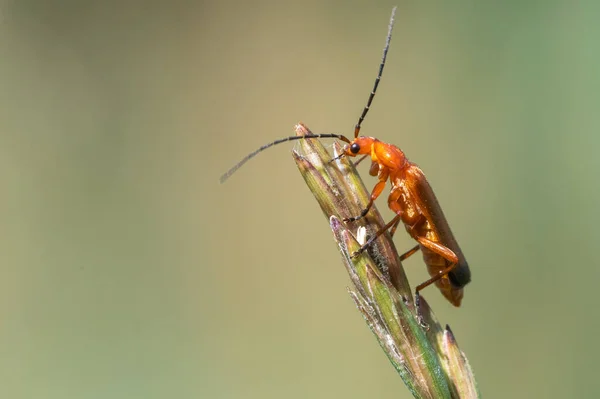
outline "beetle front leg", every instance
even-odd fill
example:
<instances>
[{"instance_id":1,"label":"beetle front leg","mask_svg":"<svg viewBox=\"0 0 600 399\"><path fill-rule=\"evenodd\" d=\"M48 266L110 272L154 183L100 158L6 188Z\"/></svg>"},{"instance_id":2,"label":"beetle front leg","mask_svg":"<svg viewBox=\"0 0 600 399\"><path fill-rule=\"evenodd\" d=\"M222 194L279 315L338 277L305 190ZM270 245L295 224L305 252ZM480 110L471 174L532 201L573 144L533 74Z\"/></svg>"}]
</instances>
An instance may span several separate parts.
<instances>
[{"instance_id":1,"label":"beetle front leg","mask_svg":"<svg viewBox=\"0 0 600 399\"><path fill-rule=\"evenodd\" d=\"M347 218L343 219L344 222L352 222L366 216L368 212L373 205L374 201L380 196L384 189L388 178L388 173L384 172L379 174L379 182L375 186L372 191L371 196L366 208L362 210L359 216Z\"/></svg>"},{"instance_id":2,"label":"beetle front leg","mask_svg":"<svg viewBox=\"0 0 600 399\"><path fill-rule=\"evenodd\" d=\"M393 234L403 217L403 213L401 208L393 207L390 205L390 208L395 211L396 215L392 220L375 233L375 235L368 240L360 249L352 254L353 258L359 255L367 249L374 241L388 230ZM395 204L397 200L402 194L400 190L393 189L388 198L388 204ZM379 177L380 179L384 178L387 179L388 174L385 171L384 173L380 173ZM386 180L381 180L378 184L385 184ZM378 195L382 192L380 191ZM375 192L375 188L373 191Z\"/></svg>"}]
</instances>

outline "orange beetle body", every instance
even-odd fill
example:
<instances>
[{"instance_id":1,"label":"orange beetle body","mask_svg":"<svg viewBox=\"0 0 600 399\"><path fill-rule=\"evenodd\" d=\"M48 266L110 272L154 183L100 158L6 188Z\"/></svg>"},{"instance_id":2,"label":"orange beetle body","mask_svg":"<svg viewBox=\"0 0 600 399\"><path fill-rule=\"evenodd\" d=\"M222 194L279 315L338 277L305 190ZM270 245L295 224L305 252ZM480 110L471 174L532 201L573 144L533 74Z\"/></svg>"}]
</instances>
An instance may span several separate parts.
<instances>
[{"instance_id":1,"label":"orange beetle body","mask_svg":"<svg viewBox=\"0 0 600 399\"><path fill-rule=\"evenodd\" d=\"M417 287L417 292L434 282L447 300L456 306L460 306L463 295L463 287L470 282L470 271L466 260L452 232L434 193L421 169L415 164L409 161L401 150L396 146L382 142L374 138L362 136L355 139L343 150L346 156L370 155L372 162L370 173L377 176L379 181L373 190L370 203L361 216L365 215L375 199L380 195L389 179L392 188L388 198L388 205L397 215L388 226L393 234L399 222L403 222L409 235L418 242L431 279ZM346 220L351 222L359 217Z\"/></svg>"}]
</instances>

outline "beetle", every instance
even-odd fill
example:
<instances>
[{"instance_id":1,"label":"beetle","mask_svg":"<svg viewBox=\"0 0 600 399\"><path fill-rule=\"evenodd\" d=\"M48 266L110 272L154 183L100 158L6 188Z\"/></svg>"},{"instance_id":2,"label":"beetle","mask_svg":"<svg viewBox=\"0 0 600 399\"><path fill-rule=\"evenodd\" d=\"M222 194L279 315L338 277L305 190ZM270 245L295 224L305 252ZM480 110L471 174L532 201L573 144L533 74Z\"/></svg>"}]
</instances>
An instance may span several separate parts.
<instances>
[{"instance_id":1,"label":"beetle","mask_svg":"<svg viewBox=\"0 0 600 399\"><path fill-rule=\"evenodd\" d=\"M373 241L388 230L393 235L402 221L408 233L418 244L399 258L403 260L420 250L431 278L417 286L415 292L415 307L420 323L424 324L419 312L420 291L432 284L436 285L448 301L455 306L460 306L464 294L463 289L471 281L471 273L467 262L453 234L434 192L421 169L414 163L408 160L403 151L395 145L385 143L373 137L359 136L362 124L371 106L381 78L389 49L396 8L393 9L379 70L371 93L354 129L354 139L350 140L343 135L326 133L283 138L262 146L245 157L221 177L221 184L249 160L266 149L284 142L301 139L336 138L346 143L342 152L336 159L344 156L355 157L360 155L370 156L372 163L368 174L377 177L378 181L372 190L369 202L365 209L355 217L344 219L345 223L351 223L367 215L374 202L381 195L389 180L391 189L388 199L388 206L397 215L364 244L352 257L358 256L371 245Z\"/></svg>"},{"instance_id":2,"label":"beetle","mask_svg":"<svg viewBox=\"0 0 600 399\"><path fill-rule=\"evenodd\" d=\"M401 260L406 259L420 249L421 250L431 278L416 287L415 306L419 308L419 292L426 287L435 283L447 300L455 306L460 306L463 295L463 287L469 283L471 278L469 266L453 234L434 192L421 169L414 163L408 160L402 151L396 146L382 142L374 137L357 137L344 147L344 155L353 157L364 154L371 156L372 164L369 174L376 175L379 181L372 190L368 206L357 216L343 220L349 224L366 215L376 199L380 196L389 180L391 189L388 199L388 206L397 215L363 245L353 256L358 256L378 237L387 230L393 235L400 222L404 224L407 232L419 244L401 256Z\"/></svg>"}]
</instances>

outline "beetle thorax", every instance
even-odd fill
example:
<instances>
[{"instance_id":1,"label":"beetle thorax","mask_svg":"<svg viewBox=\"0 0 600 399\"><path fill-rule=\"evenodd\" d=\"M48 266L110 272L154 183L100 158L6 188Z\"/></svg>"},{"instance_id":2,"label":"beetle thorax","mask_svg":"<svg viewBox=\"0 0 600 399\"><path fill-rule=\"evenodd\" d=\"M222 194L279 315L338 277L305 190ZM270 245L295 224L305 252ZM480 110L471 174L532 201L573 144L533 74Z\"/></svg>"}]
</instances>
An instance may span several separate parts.
<instances>
[{"instance_id":1,"label":"beetle thorax","mask_svg":"<svg viewBox=\"0 0 600 399\"><path fill-rule=\"evenodd\" d=\"M397 147L393 145L385 143L375 139L372 145L372 156L373 160L382 166L389 169L391 173L397 172L406 166L407 160L403 152Z\"/></svg>"}]
</instances>

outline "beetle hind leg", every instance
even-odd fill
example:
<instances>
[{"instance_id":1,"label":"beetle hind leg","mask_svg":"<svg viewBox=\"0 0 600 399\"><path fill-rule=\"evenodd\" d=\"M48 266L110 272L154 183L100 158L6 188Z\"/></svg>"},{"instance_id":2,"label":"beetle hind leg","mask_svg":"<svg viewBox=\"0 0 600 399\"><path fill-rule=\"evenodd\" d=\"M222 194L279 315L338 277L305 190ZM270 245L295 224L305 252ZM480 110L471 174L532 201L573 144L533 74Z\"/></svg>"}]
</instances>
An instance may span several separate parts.
<instances>
[{"instance_id":1,"label":"beetle hind leg","mask_svg":"<svg viewBox=\"0 0 600 399\"><path fill-rule=\"evenodd\" d=\"M450 263L447 267L442 270L437 274L424 282L418 285L415 290L415 305L418 321L422 326L426 326L420 311L420 291L432 284L438 281L445 276L446 276L454 269L458 266L458 258L453 251L446 247L423 237L416 237L416 238L420 245L443 258L445 260Z\"/></svg>"}]
</instances>

